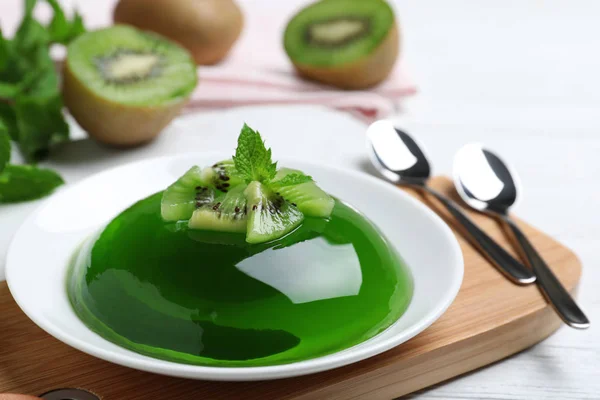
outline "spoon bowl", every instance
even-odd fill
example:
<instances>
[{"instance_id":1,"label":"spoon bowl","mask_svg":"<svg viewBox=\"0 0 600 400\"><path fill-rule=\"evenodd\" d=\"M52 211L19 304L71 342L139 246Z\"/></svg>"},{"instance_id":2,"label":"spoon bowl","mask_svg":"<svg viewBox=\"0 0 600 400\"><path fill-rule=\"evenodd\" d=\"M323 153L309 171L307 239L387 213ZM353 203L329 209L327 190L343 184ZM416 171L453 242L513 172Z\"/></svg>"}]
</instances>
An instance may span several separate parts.
<instances>
[{"instance_id":1,"label":"spoon bowl","mask_svg":"<svg viewBox=\"0 0 600 400\"><path fill-rule=\"evenodd\" d=\"M460 196L469 206L483 212L497 216L509 226L523 253L537 278L537 282L543 294L566 324L577 329L589 328L590 322L571 296L556 277L540 255L521 230L509 216L509 210L517 201L519 190L519 185L517 176L497 155L477 144L470 144L465 146L455 155L453 176L455 186Z\"/></svg>"},{"instance_id":2,"label":"spoon bowl","mask_svg":"<svg viewBox=\"0 0 600 400\"><path fill-rule=\"evenodd\" d=\"M510 207L516 204L521 185L517 174L495 154L485 149L480 144L469 144L460 149L454 160L453 175L456 188L462 199L470 206L480 211L506 215Z\"/></svg>"},{"instance_id":3,"label":"spoon bowl","mask_svg":"<svg viewBox=\"0 0 600 400\"><path fill-rule=\"evenodd\" d=\"M390 121L380 120L370 125L367 131L367 149L373 165L385 178L394 183L414 187L435 197L454 217L464 228L463 233L468 240L502 273L514 283L523 285L535 282L535 277L532 272L517 261L484 232L475 225L458 207L453 201L427 186L427 182L431 174L430 164L421 146L406 132L395 127Z\"/></svg>"},{"instance_id":4,"label":"spoon bowl","mask_svg":"<svg viewBox=\"0 0 600 400\"><path fill-rule=\"evenodd\" d=\"M368 150L372 163L379 172L390 181L397 183L403 181L415 183L423 183L430 177L431 171L430 164L422 149L413 138L403 131L395 127L390 121L384 120L379 120L370 125L367 131L367 144Z\"/></svg>"}]
</instances>

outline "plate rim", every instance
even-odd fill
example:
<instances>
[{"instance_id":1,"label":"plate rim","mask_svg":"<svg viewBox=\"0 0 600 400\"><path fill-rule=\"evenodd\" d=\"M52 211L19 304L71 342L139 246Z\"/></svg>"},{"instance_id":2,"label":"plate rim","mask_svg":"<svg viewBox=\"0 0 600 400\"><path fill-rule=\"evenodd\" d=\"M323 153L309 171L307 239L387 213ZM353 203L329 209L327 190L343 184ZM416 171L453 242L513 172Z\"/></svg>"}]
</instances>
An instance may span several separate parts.
<instances>
[{"instance_id":1,"label":"plate rim","mask_svg":"<svg viewBox=\"0 0 600 400\"><path fill-rule=\"evenodd\" d=\"M277 162L302 164L310 168L325 170L338 174L348 175L374 184L393 195L401 197L412 207L419 209L425 216L431 220L450 245L454 258L448 261L448 265L454 265L456 270L446 296L439 303L435 312L431 313L409 328L379 343L356 350L352 347L320 357L280 365L248 367L220 367L185 364L163 360L143 355L129 350L133 355L114 353L73 336L38 315L32 315L19 291L12 287L11 282L14 269L12 259L15 244L24 231L52 199L57 194L105 174L110 174L118 170L144 164L150 164L169 159L197 157L223 157L225 153L214 151L206 152L191 152L148 158L118 165L89 176L77 182L69 184L46 199L24 220L11 239L6 256L6 280L13 299L30 320L47 333L67 345L94 357L116 364L143 371L181 378L221 381L246 381L278 379L305 375L324 371L356 363L387 351L411 339L426 329L442 316L454 301L461 287L464 275L464 260L461 248L453 232L440 216L424 204L393 185L361 170L345 169L332 165L307 161L294 157L285 157ZM358 344L363 344L376 338L379 334L372 338ZM333 356L338 356L335 360L326 360ZM346 353L340 358L340 353Z\"/></svg>"}]
</instances>

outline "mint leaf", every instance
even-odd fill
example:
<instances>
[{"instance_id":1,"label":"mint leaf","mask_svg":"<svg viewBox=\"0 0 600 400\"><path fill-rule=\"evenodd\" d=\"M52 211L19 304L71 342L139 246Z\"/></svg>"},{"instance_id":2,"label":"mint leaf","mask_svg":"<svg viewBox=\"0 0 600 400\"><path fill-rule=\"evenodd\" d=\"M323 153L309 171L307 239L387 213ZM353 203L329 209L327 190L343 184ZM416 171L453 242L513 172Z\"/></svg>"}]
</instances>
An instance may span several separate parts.
<instances>
[{"instance_id":1,"label":"mint leaf","mask_svg":"<svg viewBox=\"0 0 600 400\"><path fill-rule=\"evenodd\" d=\"M0 102L0 122L2 122L7 130L9 135L13 141L18 140L18 131L16 119L16 115L13 107L7 103Z\"/></svg>"},{"instance_id":2,"label":"mint leaf","mask_svg":"<svg viewBox=\"0 0 600 400\"><path fill-rule=\"evenodd\" d=\"M18 147L28 163L43 159L47 154L51 145L66 141L69 139L69 126L65 121L62 112L62 100L58 94L50 97L22 96L16 99L14 106L18 131Z\"/></svg>"},{"instance_id":3,"label":"mint leaf","mask_svg":"<svg viewBox=\"0 0 600 400\"><path fill-rule=\"evenodd\" d=\"M21 90L21 89L20 85L12 83L8 83L0 82L0 98L9 99L11 99L15 97Z\"/></svg>"},{"instance_id":4,"label":"mint leaf","mask_svg":"<svg viewBox=\"0 0 600 400\"><path fill-rule=\"evenodd\" d=\"M301 173L292 173L285 176L281 179L276 181L271 182L270 187L278 187L291 186L300 184L311 181L313 180L311 176L305 175Z\"/></svg>"},{"instance_id":5,"label":"mint leaf","mask_svg":"<svg viewBox=\"0 0 600 400\"><path fill-rule=\"evenodd\" d=\"M26 18L32 16L34 7L37 3L37 0L25 0L25 10L24 14Z\"/></svg>"},{"instance_id":6,"label":"mint leaf","mask_svg":"<svg viewBox=\"0 0 600 400\"><path fill-rule=\"evenodd\" d=\"M73 17L73 19L71 22L71 26L69 42L71 41L81 34L86 32L86 30L83 21L83 17L76 10Z\"/></svg>"},{"instance_id":7,"label":"mint leaf","mask_svg":"<svg viewBox=\"0 0 600 400\"><path fill-rule=\"evenodd\" d=\"M32 55L32 61L36 67L24 74L21 83L22 89L22 93L29 95L33 95L43 97L53 97L59 95L60 92L58 75L56 71L54 63L49 54L48 50L44 47L39 47Z\"/></svg>"},{"instance_id":8,"label":"mint leaf","mask_svg":"<svg viewBox=\"0 0 600 400\"><path fill-rule=\"evenodd\" d=\"M273 163L271 157L271 149L267 149L259 133L251 128L245 123L238 138L238 145L236 149L236 153L233 158L236 170L247 182L256 181L267 183L273 179L276 173L277 163Z\"/></svg>"},{"instance_id":9,"label":"mint leaf","mask_svg":"<svg viewBox=\"0 0 600 400\"><path fill-rule=\"evenodd\" d=\"M0 121L0 173L2 172L9 161L11 156L11 145L10 140L6 126Z\"/></svg>"},{"instance_id":10,"label":"mint leaf","mask_svg":"<svg viewBox=\"0 0 600 400\"><path fill-rule=\"evenodd\" d=\"M20 53L19 58L23 61L28 61L31 53L37 51L37 48L41 46L48 47L49 43L49 34L45 27L32 17L30 16L24 19L18 29L12 41L15 52Z\"/></svg>"},{"instance_id":11,"label":"mint leaf","mask_svg":"<svg viewBox=\"0 0 600 400\"><path fill-rule=\"evenodd\" d=\"M55 42L64 43L60 40L68 36L70 29L70 25L62 9L56 0L46 0L52 8L54 13L53 17L48 27L48 34L49 32L51 42Z\"/></svg>"},{"instance_id":12,"label":"mint leaf","mask_svg":"<svg viewBox=\"0 0 600 400\"><path fill-rule=\"evenodd\" d=\"M55 172L51 170L38 168L33 166L23 165L7 165L4 170L0 175L0 203L9 203L25 201L37 199L45 196L49 194L56 188L64 183L63 179Z\"/></svg>"},{"instance_id":13,"label":"mint leaf","mask_svg":"<svg viewBox=\"0 0 600 400\"><path fill-rule=\"evenodd\" d=\"M27 162L34 162L46 155L52 145L67 140L69 136L69 128L62 113L63 104L59 84L59 79L54 62L50 56L50 44L55 43L67 43L80 34L85 31L82 18L77 12L69 21L57 0L45 0L53 8L53 17L47 28L35 19L33 13L38 0L24 0L24 16L12 40L5 39L0 30L0 121L4 123L12 140L15 141Z\"/></svg>"},{"instance_id":14,"label":"mint leaf","mask_svg":"<svg viewBox=\"0 0 600 400\"><path fill-rule=\"evenodd\" d=\"M9 42L4 38L1 28L0 30L0 71L4 70L6 67L9 61L10 57L10 47Z\"/></svg>"},{"instance_id":15,"label":"mint leaf","mask_svg":"<svg viewBox=\"0 0 600 400\"><path fill-rule=\"evenodd\" d=\"M76 12L72 22L68 21L61 7L57 0L47 0L54 12L53 18L48 26L48 30L50 42L55 43L67 44L81 33L85 32L85 30L81 16Z\"/></svg>"}]
</instances>

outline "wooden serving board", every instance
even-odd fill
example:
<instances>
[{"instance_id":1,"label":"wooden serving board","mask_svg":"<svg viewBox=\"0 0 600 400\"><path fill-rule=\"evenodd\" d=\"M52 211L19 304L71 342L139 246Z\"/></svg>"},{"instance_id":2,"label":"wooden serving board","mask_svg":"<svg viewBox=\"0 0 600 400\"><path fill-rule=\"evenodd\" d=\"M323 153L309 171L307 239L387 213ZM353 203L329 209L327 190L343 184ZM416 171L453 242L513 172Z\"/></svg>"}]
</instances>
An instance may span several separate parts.
<instances>
[{"instance_id":1,"label":"wooden serving board","mask_svg":"<svg viewBox=\"0 0 600 400\"><path fill-rule=\"evenodd\" d=\"M393 399L497 361L533 345L552 333L562 324L535 286L519 287L509 282L463 239L458 235L465 259L465 277L458 296L447 312L429 328L412 340L382 354L358 363L326 372L295 378L272 381L231 383L187 380L156 375L118 366L92 357L71 348L45 333L26 317L14 302L5 283L0 283L0 393L7 392L38 395L57 388L73 387L86 389L106 400L167 399L171 400L210 399L282 400L337 399ZM546 235L524 223L519 224L567 288L574 292L580 277L581 267L576 255ZM488 217L471 212L473 219L494 238L512 252L513 248L503 227ZM438 177L431 184L446 193L453 193L450 180ZM435 204L415 193L409 192L439 211Z\"/></svg>"}]
</instances>

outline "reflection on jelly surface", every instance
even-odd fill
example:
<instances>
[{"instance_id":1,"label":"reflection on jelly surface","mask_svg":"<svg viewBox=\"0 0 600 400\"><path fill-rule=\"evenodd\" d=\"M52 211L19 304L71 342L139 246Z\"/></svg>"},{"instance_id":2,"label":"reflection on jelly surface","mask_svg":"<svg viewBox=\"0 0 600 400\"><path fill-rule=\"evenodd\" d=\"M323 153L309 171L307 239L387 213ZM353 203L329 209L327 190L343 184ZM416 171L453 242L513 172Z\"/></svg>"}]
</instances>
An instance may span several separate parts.
<instances>
[{"instance_id":1,"label":"reflection on jelly surface","mask_svg":"<svg viewBox=\"0 0 600 400\"><path fill-rule=\"evenodd\" d=\"M68 294L75 311L87 326L108 340L136 352L162 359L191 364L221 366L252 366L281 364L313 358L342 350L372 337L392 324L406 309L412 295L412 280L401 260L371 224L359 214L338 201L330 220L307 218L301 227L282 239L261 245L246 245L243 235L188 230L184 224L165 224L160 217L160 192L137 203L112 221L99 236L89 240L76 255L67 282Z\"/></svg>"}]
</instances>

